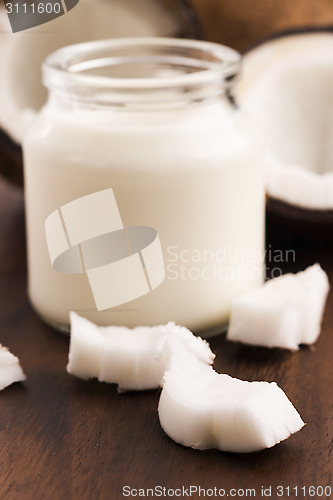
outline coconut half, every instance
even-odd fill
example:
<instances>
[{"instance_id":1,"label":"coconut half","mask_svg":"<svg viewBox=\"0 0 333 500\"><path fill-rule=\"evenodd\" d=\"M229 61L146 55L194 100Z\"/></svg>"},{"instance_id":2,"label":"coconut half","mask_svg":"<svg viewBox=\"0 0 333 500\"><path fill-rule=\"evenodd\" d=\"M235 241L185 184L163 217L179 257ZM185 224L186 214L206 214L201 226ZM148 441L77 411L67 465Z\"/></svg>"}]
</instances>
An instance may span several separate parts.
<instances>
[{"instance_id":1,"label":"coconut half","mask_svg":"<svg viewBox=\"0 0 333 500\"><path fill-rule=\"evenodd\" d=\"M212 367L203 364L189 355L186 360L172 359L169 370L165 373L163 388L160 398L158 411L161 426L168 436L180 444L198 449L207 449L216 448L223 451L236 452L251 452L271 447L288 437L302 428L304 424L300 416L285 394L275 383L261 382L246 382L214 371Z\"/></svg>"},{"instance_id":2,"label":"coconut half","mask_svg":"<svg viewBox=\"0 0 333 500\"><path fill-rule=\"evenodd\" d=\"M196 28L187 15L187 7L185 2L172 2L170 7L169 1L141 0L81 0L77 6L64 15L46 24L24 31L13 34L4 8L0 8L0 151L0 172L4 173L15 180L22 181L22 160L20 148L23 134L38 111L46 101L46 91L42 84L41 75L41 65L46 56L60 47L82 42L100 39L137 36L181 36L186 35L194 37ZM11 172L9 168L17 170Z\"/></svg>"},{"instance_id":3,"label":"coconut half","mask_svg":"<svg viewBox=\"0 0 333 500\"><path fill-rule=\"evenodd\" d=\"M132 329L116 326L100 327L71 311L70 316L71 327L69 357L67 371L71 374L83 379L96 378L100 381L117 384L119 391L140 390L147 390L161 387L164 373L172 356L177 352L180 358L188 352L204 364L212 364L215 357L206 341L194 335L186 328L172 323L154 327L137 327Z\"/></svg>"},{"instance_id":4,"label":"coconut half","mask_svg":"<svg viewBox=\"0 0 333 500\"><path fill-rule=\"evenodd\" d=\"M307 216L305 212L321 212L333 210L333 32L309 32L284 35L272 40L264 42L245 54L243 61L243 76L238 88L238 97L240 105L257 122L264 133L267 145L266 172L266 184L268 196L272 199L297 209L292 215Z\"/></svg>"}]
</instances>

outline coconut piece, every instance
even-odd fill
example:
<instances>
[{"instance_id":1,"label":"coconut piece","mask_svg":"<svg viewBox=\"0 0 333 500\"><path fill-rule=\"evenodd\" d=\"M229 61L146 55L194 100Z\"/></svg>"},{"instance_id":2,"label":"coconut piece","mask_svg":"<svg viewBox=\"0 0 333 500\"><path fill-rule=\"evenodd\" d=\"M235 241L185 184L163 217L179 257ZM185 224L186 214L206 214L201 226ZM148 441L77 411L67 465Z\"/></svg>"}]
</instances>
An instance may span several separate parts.
<instances>
[{"instance_id":1,"label":"coconut piece","mask_svg":"<svg viewBox=\"0 0 333 500\"><path fill-rule=\"evenodd\" d=\"M81 0L72 10L46 24L13 34L8 17L0 1L0 169L0 173L11 181L21 185L23 181L22 153L21 146L23 134L46 100L46 89L42 86L41 66L44 59L52 52L64 46L93 40L126 37L175 36L187 36L193 38L197 36L197 28L192 10L181 1L177 2L145 0Z\"/></svg>"},{"instance_id":2,"label":"coconut piece","mask_svg":"<svg viewBox=\"0 0 333 500\"><path fill-rule=\"evenodd\" d=\"M323 211L333 209L333 120L331 111L333 100L333 32L309 32L277 37L276 39L264 42L245 54L243 61L243 77L238 88L238 96L241 107L248 112L264 132L268 149L267 162L267 179L266 186L269 197L279 200L287 204L304 209L304 219L310 210L316 210L319 220Z\"/></svg>"},{"instance_id":3,"label":"coconut piece","mask_svg":"<svg viewBox=\"0 0 333 500\"><path fill-rule=\"evenodd\" d=\"M232 452L251 452L271 447L303 428L304 422L285 394L275 383L261 382L246 382L214 371L212 367L199 362L192 356L187 355L182 361L172 358L169 370L165 373L163 387L160 398L158 411L161 426L168 436L178 443L198 449L216 448L220 450Z\"/></svg>"},{"instance_id":4,"label":"coconut piece","mask_svg":"<svg viewBox=\"0 0 333 500\"><path fill-rule=\"evenodd\" d=\"M227 336L229 340L238 341L249 344L286 348L292 350L298 350L300 344L313 344L317 339L320 333L321 321L329 288L328 277L318 263L297 274L288 274L269 280L262 286L247 292L236 299L232 304L230 321Z\"/></svg>"},{"instance_id":5,"label":"coconut piece","mask_svg":"<svg viewBox=\"0 0 333 500\"><path fill-rule=\"evenodd\" d=\"M186 328L170 323L161 326L151 327L137 327L133 329L115 326L107 327L100 327L73 312L70 313L71 329L69 359L67 369L69 373L83 379L96 378L102 382L117 383L120 391L129 390L144 390L158 388L162 383L162 379L172 354L176 351L189 351L203 363L211 364L215 356L210 349L209 344L200 338L195 336Z\"/></svg>"},{"instance_id":6,"label":"coconut piece","mask_svg":"<svg viewBox=\"0 0 333 500\"><path fill-rule=\"evenodd\" d=\"M38 26L28 30L12 34L8 18L5 9L0 9L0 66L1 72L0 95L0 125L16 143L21 144L23 134L29 124L46 99L46 91L42 84L41 77L41 65L44 59L52 52L67 45L100 39L130 36L166 36L176 33L179 28L171 14L164 9L161 5L153 0L141 0L138 4L137 0L80 0L77 6L64 15L45 25Z\"/></svg>"},{"instance_id":7,"label":"coconut piece","mask_svg":"<svg viewBox=\"0 0 333 500\"><path fill-rule=\"evenodd\" d=\"M19 359L14 355L4 346L0 345L0 390L2 390L8 386L16 382L25 381L26 377L20 365Z\"/></svg>"}]
</instances>

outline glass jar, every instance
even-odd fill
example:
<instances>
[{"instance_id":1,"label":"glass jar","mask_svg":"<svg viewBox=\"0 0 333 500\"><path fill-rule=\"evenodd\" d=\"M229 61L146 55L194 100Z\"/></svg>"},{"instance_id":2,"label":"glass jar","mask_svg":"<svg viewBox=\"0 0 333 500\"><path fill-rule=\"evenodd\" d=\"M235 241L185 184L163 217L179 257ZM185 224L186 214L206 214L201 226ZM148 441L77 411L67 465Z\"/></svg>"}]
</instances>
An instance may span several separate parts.
<instances>
[{"instance_id":1,"label":"glass jar","mask_svg":"<svg viewBox=\"0 0 333 500\"><path fill-rule=\"evenodd\" d=\"M243 292L262 283L264 278L264 194L262 145L252 125L248 123L235 103L233 90L239 72L240 55L232 49L208 42L162 38L139 38L86 43L64 48L49 56L43 65L43 81L49 92L48 101L24 136L24 152L29 284L29 295L32 305L43 319L59 329L68 330L69 312L73 310L101 325L154 325L174 321L206 336L222 330L227 324L231 301Z\"/></svg>"}]
</instances>

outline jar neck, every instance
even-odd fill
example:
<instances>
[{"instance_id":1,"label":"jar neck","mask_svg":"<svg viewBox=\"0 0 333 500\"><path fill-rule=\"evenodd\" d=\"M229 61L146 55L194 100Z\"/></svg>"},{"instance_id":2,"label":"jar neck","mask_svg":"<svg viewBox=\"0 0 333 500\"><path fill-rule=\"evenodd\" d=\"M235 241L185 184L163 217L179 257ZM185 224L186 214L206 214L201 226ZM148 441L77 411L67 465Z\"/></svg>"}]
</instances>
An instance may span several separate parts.
<instances>
[{"instance_id":1,"label":"jar neck","mask_svg":"<svg viewBox=\"0 0 333 500\"><path fill-rule=\"evenodd\" d=\"M201 93L191 97L186 91L182 94L176 96L166 92L160 99L152 100L140 99L140 93L137 99L128 100L119 95L107 103L105 101L101 102L97 100L85 99L80 96L73 94L56 90L49 90L47 105L49 108L71 112L76 110L97 111L142 112L167 111L177 110L190 107L199 109L204 106L212 105L223 102L225 106L237 108L236 102L232 88L228 91L216 89L216 92L210 93L203 89Z\"/></svg>"},{"instance_id":2,"label":"jar neck","mask_svg":"<svg viewBox=\"0 0 333 500\"><path fill-rule=\"evenodd\" d=\"M49 104L72 108L140 110L170 109L206 103L221 98L233 104L233 88L239 72L240 60L239 54L231 49L213 43L187 40L153 38L151 39L126 39L87 43L65 48L51 55L45 62L43 68L43 82L49 90Z\"/></svg>"}]
</instances>

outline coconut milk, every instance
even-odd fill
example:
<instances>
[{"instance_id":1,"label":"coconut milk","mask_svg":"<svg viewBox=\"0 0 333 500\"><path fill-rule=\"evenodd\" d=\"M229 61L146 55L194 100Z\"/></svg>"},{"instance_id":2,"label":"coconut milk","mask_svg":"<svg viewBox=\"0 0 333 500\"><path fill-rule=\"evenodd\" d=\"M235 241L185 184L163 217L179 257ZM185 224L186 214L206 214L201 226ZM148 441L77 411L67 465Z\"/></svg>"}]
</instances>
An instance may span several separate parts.
<instances>
[{"instance_id":1,"label":"coconut milk","mask_svg":"<svg viewBox=\"0 0 333 500\"><path fill-rule=\"evenodd\" d=\"M39 115L25 137L24 146L26 209L28 242L29 296L34 307L44 319L61 327L68 325L69 311L73 310L101 325L124 325L129 326L162 324L172 320L195 331L218 329L227 322L231 301L242 292L263 282L264 223L264 193L261 145L252 129L227 98L222 98L168 109L121 110L112 112L104 109L91 109L68 106L52 99ZM98 311L86 273L60 272L52 267L45 231L45 223L50 214L73 201L111 187L124 225L150 227L157 231L163 255L165 278L152 291L120 305Z\"/></svg>"}]
</instances>

